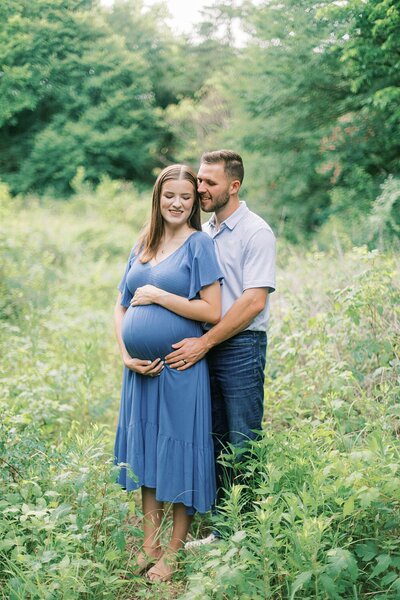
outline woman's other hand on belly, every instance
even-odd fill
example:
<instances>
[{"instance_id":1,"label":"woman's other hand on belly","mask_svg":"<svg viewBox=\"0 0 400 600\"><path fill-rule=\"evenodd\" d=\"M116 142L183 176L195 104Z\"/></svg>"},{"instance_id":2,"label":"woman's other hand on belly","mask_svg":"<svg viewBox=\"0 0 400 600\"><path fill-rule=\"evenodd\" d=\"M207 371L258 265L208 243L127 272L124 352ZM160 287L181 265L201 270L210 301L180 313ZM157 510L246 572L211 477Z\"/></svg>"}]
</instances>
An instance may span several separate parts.
<instances>
[{"instance_id":1,"label":"woman's other hand on belly","mask_svg":"<svg viewBox=\"0 0 400 600\"><path fill-rule=\"evenodd\" d=\"M159 357L153 361L146 360L142 360L137 358L126 357L124 360L124 365L129 369L141 375L146 376L154 377L160 375L160 374L164 368L164 363Z\"/></svg>"}]
</instances>

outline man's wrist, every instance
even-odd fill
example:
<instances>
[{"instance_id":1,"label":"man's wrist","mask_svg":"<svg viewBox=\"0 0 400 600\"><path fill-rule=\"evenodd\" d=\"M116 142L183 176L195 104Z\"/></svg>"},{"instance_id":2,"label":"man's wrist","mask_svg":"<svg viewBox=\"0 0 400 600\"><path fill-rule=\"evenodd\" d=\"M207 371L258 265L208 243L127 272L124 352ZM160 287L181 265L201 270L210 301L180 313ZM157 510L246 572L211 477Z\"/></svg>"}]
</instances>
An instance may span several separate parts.
<instances>
[{"instance_id":1,"label":"man's wrist","mask_svg":"<svg viewBox=\"0 0 400 600\"><path fill-rule=\"evenodd\" d=\"M202 338L205 345L206 349L207 352L213 348L217 343L212 338L212 330L210 330L203 334Z\"/></svg>"}]
</instances>

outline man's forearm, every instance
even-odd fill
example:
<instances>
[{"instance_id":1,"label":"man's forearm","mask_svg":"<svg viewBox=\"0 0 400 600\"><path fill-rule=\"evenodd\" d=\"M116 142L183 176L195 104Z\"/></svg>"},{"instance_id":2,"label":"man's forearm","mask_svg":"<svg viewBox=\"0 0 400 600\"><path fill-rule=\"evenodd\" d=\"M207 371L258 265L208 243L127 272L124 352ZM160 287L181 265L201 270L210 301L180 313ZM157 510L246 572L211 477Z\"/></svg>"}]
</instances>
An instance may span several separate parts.
<instances>
[{"instance_id":1,"label":"man's forearm","mask_svg":"<svg viewBox=\"0 0 400 600\"><path fill-rule=\"evenodd\" d=\"M268 288L255 288L244 291L241 297L235 302L227 312L221 321L210 330L200 337L186 338L172 345L173 351L165 357L167 363L170 367L181 371L189 368L204 357L211 348L215 346L237 334L246 328L260 312L264 309L268 294Z\"/></svg>"},{"instance_id":2,"label":"man's forearm","mask_svg":"<svg viewBox=\"0 0 400 600\"><path fill-rule=\"evenodd\" d=\"M258 293L254 295L250 293L248 295L245 293L234 303L224 316L222 320L203 335L203 339L207 346L207 351L213 347L230 338L244 330L264 308L268 293L266 289L262 294Z\"/></svg>"}]
</instances>

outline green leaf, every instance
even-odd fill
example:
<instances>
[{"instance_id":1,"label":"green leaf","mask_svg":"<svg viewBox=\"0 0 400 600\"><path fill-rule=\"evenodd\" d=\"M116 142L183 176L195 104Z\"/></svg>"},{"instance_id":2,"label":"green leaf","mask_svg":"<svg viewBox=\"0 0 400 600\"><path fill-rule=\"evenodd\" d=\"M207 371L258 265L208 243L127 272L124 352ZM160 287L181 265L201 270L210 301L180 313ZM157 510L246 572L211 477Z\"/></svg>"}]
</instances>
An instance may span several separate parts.
<instances>
[{"instance_id":1,"label":"green leaf","mask_svg":"<svg viewBox=\"0 0 400 600\"><path fill-rule=\"evenodd\" d=\"M230 548L230 550L223 556L223 560L224 562L228 562L233 556L237 555L238 551L239 551L237 547L232 547L234 548Z\"/></svg>"},{"instance_id":2,"label":"green leaf","mask_svg":"<svg viewBox=\"0 0 400 600\"><path fill-rule=\"evenodd\" d=\"M110 562L114 561L120 557L120 553L115 550L116 549L112 549L108 551L107 551L104 557L106 561L110 561Z\"/></svg>"},{"instance_id":3,"label":"green leaf","mask_svg":"<svg viewBox=\"0 0 400 600\"><path fill-rule=\"evenodd\" d=\"M5 551L10 549L17 544L17 540L15 539L2 539L4 540L0 540L0 551L3 550Z\"/></svg>"},{"instance_id":4,"label":"green leaf","mask_svg":"<svg viewBox=\"0 0 400 600\"><path fill-rule=\"evenodd\" d=\"M398 576L396 572L390 572L384 576L381 580L381 585L386 587L387 586L397 579L397 575Z\"/></svg>"},{"instance_id":5,"label":"green leaf","mask_svg":"<svg viewBox=\"0 0 400 600\"><path fill-rule=\"evenodd\" d=\"M326 591L329 596L330 600L340 600L341 596L339 595L337 587L333 579L327 575L328 574L322 573L319 579L321 584L321 587Z\"/></svg>"},{"instance_id":6,"label":"green leaf","mask_svg":"<svg viewBox=\"0 0 400 600\"><path fill-rule=\"evenodd\" d=\"M231 538L231 540L235 543L240 543L245 539L247 535L245 531L241 530L242 531L237 531Z\"/></svg>"},{"instance_id":7,"label":"green leaf","mask_svg":"<svg viewBox=\"0 0 400 600\"><path fill-rule=\"evenodd\" d=\"M60 561L58 566L61 568L65 568L69 566L70 564L70 559L68 555L67 555Z\"/></svg>"},{"instance_id":8,"label":"green leaf","mask_svg":"<svg viewBox=\"0 0 400 600\"><path fill-rule=\"evenodd\" d=\"M346 501L343 506L343 516L345 517L353 513L354 509L354 496L350 496Z\"/></svg>"},{"instance_id":9,"label":"green leaf","mask_svg":"<svg viewBox=\"0 0 400 600\"><path fill-rule=\"evenodd\" d=\"M47 563L53 560L57 557L57 552L50 550L46 551L44 551L42 556L41 558L41 562L43 563Z\"/></svg>"},{"instance_id":10,"label":"green leaf","mask_svg":"<svg viewBox=\"0 0 400 600\"><path fill-rule=\"evenodd\" d=\"M126 545L126 541L125 536L123 531L119 531L113 535L113 538L118 549L118 550L122 551L124 550Z\"/></svg>"},{"instance_id":11,"label":"green leaf","mask_svg":"<svg viewBox=\"0 0 400 600\"><path fill-rule=\"evenodd\" d=\"M370 578L377 577L375 576L379 575L389 568L388 567L391 565L391 559L390 555L384 554L377 556L377 564L373 570L370 576Z\"/></svg>"},{"instance_id":12,"label":"green leaf","mask_svg":"<svg viewBox=\"0 0 400 600\"><path fill-rule=\"evenodd\" d=\"M343 572L347 572L352 580L356 580L358 576L358 568L357 563L354 557L351 552L346 549L340 548L335 548L328 551L328 566L327 568L332 575L337 576L343 573Z\"/></svg>"},{"instance_id":13,"label":"green leaf","mask_svg":"<svg viewBox=\"0 0 400 600\"><path fill-rule=\"evenodd\" d=\"M290 600L293 600L297 591L301 589L311 580L312 576L312 572L310 571L306 571L299 574L294 581L292 585L291 592Z\"/></svg>"},{"instance_id":14,"label":"green leaf","mask_svg":"<svg viewBox=\"0 0 400 600\"><path fill-rule=\"evenodd\" d=\"M365 544L358 544L356 547L356 554L366 562L370 561L378 554L378 550L377 545L373 542L369 542Z\"/></svg>"}]
</instances>

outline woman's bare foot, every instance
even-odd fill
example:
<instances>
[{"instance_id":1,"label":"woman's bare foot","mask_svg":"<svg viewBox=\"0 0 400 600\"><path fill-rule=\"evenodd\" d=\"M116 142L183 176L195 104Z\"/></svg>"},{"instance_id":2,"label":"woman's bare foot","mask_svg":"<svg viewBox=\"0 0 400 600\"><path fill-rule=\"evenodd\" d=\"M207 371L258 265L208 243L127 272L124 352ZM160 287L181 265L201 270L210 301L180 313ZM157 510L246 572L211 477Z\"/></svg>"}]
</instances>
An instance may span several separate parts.
<instances>
[{"instance_id":1,"label":"woman's bare foot","mask_svg":"<svg viewBox=\"0 0 400 600\"><path fill-rule=\"evenodd\" d=\"M149 547L144 548L137 554L135 558L135 563L132 572L135 575L141 575L145 571L152 565L156 563L161 559L162 555L162 550L160 546L155 548Z\"/></svg>"},{"instance_id":2,"label":"woman's bare foot","mask_svg":"<svg viewBox=\"0 0 400 600\"><path fill-rule=\"evenodd\" d=\"M147 573L147 577L150 581L155 582L166 582L171 580L172 576L176 570L176 556L170 554L168 557L165 552L161 557L154 566L149 569Z\"/></svg>"}]
</instances>

